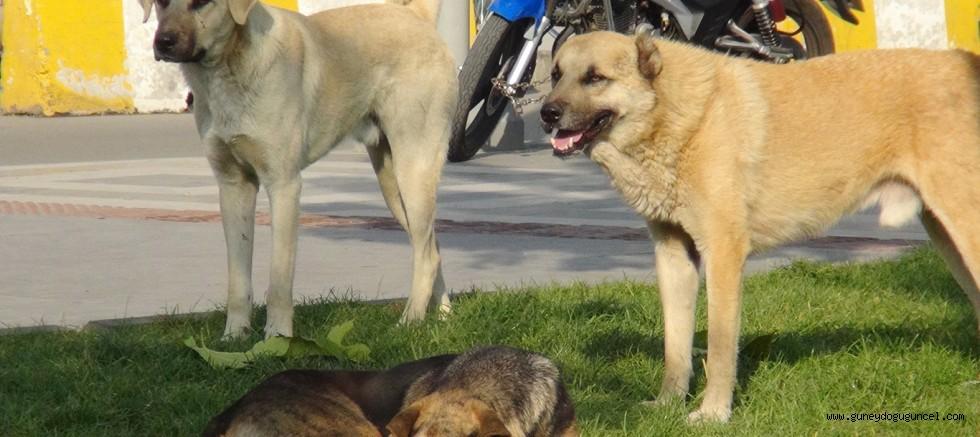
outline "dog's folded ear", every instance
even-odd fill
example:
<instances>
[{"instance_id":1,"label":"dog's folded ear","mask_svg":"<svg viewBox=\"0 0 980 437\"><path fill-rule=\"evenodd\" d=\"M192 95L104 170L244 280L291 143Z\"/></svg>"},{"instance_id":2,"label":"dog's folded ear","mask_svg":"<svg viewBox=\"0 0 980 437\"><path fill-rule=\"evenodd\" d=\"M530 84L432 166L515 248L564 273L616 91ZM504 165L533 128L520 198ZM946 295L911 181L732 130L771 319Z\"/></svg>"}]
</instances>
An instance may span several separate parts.
<instances>
[{"instance_id":1,"label":"dog's folded ear","mask_svg":"<svg viewBox=\"0 0 980 437\"><path fill-rule=\"evenodd\" d=\"M144 12L143 23L145 23L148 21L152 11L153 10L154 0L139 0Z\"/></svg>"},{"instance_id":2,"label":"dog's folded ear","mask_svg":"<svg viewBox=\"0 0 980 437\"><path fill-rule=\"evenodd\" d=\"M641 26L637 28L635 36L635 43L637 50L637 57L638 67L641 73L647 78L651 80L659 74L662 68L662 62L660 53L655 43L655 37L645 28L649 26Z\"/></svg>"},{"instance_id":3,"label":"dog's folded ear","mask_svg":"<svg viewBox=\"0 0 980 437\"><path fill-rule=\"evenodd\" d=\"M414 404L402 410L386 425L390 437L410 437L416 421L417 421L421 408L418 404Z\"/></svg>"},{"instance_id":4,"label":"dog's folded ear","mask_svg":"<svg viewBox=\"0 0 980 437\"><path fill-rule=\"evenodd\" d=\"M479 432L479 437L511 437L511 433L507 429L500 417L497 413L481 402L471 407L479 422L480 427Z\"/></svg>"},{"instance_id":5,"label":"dog's folded ear","mask_svg":"<svg viewBox=\"0 0 980 437\"><path fill-rule=\"evenodd\" d=\"M655 29L652 24L646 23L640 23L634 30L634 35L642 35L646 34L648 35L653 34Z\"/></svg>"},{"instance_id":6,"label":"dog's folded ear","mask_svg":"<svg viewBox=\"0 0 980 437\"><path fill-rule=\"evenodd\" d=\"M254 7L258 0L229 0L228 4L233 20L239 25L244 25L251 10Z\"/></svg>"}]
</instances>

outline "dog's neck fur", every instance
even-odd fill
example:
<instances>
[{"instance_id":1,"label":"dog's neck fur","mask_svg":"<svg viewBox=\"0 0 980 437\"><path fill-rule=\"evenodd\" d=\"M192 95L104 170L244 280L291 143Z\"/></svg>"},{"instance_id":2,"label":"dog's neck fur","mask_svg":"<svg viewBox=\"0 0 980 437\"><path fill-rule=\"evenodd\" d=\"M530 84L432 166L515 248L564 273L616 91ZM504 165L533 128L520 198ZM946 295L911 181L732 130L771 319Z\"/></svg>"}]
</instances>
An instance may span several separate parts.
<instances>
[{"instance_id":1,"label":"dog's neck fur","mask_svg":"<svg viewBox=\"0 0 980 437\"><path fill-rule=\"evenodd\" d=\"M676 222L675 211L682 206L679 202L677 174L685 164L686 150L702 122L704 110L715 87L714 65L718 57L704 51L693 57L690 50L678 50L677 43L658 41L657 45L663 60L664 69L653 79L651 92L655 102L651 110L652 124L645 119L626 121L623 131L627 132L628 137L612 134L608 143L595 145L589 154L609 175L629 205L644 217L657 217L665 221Z\"/></svg>"},{"instance_id":2,"label":"dog's neck fur","mask_svg":"<svg viewBox=\"0 0 980 437\"><path fill-rule=\"evenodd\" d=\"M218 52L207 56L199 63L181 64L181 68L185 73L185 77L191 76L186 72L206 70L210 73L205 75L197 74L196 77L217 79L226 84L238 84L244 89L250 88L256 76L271 66L267 64L256 64L250 61L257 59L275 59L271 57L240 55L249 52L276 49L264 46L261 41L271 40L263 35L270 32L276 23L276 19L267 7L258 1L250 12L245 25L235 25L228 36L227 40L222 46L212 49ZM196 84L191 81L191 87L195 93L203 93L207 90L197 88L201 86L206 87L210 84Z\"/></svg>"},{"instance_id":3,"label":"dog's neck fur","mask_svg":"<svg viewBox=\"0 0 980 437\"><path fill-rule=\"evenodd\" d=\"M716 90L717 65L725 60L721 56L699 49L693 52L679 43L661 40L657 43L664 67L660 73L654 78L652 84L656 99L656 104L652 114L653 121L650 125L650 131L638 138L651 138L653 143L643 145L642 150L648 154L647 159L661 159L667 155L680 157L696 132L700 130L709 100Z\"/></svg>"},{"instance_id":4,"label":"dog's neck fur","mask_svg":"<svg viewBox=\"0 0 980 437\"><path fill-rule=\"evenodd\" d=\"M275 94L289 83L279 83L268 86L256 86L276 62L283 62L284 52L271 56L261 52L280 51L285 49L275 43L276 39L267 35L272 32L288 32L296 30L279 22L283 19L278 11L272 11L260 2L255 5L244 25L236 25L231 29L226 42L219 47L214 48L214 53L198 63L181 64L181 69L195 97L195 116L198 122L199 133L209 130L221 140L232 143L242 135L251 135L260 123L255 105L259 101L268 100L270 93ZM235 113L229 112L227 108L240 108Z\"/></svg>"}]
</instances>

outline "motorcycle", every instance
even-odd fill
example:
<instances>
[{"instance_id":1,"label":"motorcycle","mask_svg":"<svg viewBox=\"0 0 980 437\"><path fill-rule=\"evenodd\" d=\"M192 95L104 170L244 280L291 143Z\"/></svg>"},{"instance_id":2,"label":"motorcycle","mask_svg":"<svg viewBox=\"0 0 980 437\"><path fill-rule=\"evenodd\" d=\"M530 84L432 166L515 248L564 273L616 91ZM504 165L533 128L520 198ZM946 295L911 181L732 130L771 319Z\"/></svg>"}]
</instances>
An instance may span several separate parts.
<instances>
[{"instance_id":1,"label":"motorcycle","mask_svg":"<svg viewBox=\"0 0 980 437\"><path fill-rule=\"evenodd\" d=\"M510 102L517 110L533 101L524 98L534 72L538 50L545 35L551 32L554 37L553 54L570 35L602 30L630 33L640 24L649 24L662 37L688 42L737 56L746 56L771 62L782 63L828 54L834 52L834 42L828 21L816 0L492 0L488 7L479 31L459 74L459 104L453 120L448 157L451 162L468 161L487 142ZM864 10L859 0L824 0L837 15L855 25L858 21L851 10Z\"/></svg>"}]
</instances>

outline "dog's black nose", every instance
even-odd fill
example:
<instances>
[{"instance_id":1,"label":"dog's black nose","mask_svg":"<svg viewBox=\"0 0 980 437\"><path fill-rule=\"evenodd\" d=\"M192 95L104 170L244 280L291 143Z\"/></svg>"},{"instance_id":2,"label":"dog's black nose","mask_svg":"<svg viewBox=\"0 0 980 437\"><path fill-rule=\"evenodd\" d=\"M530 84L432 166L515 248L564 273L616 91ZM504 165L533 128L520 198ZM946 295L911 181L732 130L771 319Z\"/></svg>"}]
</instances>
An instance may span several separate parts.
<instances>
[{"instance_id":1,"label":"dog's black nose","mask_svg":"<svg viewBox=\"0 0 980 437\"><path fill-rule=\"evenodd\" d=\"M161 33L156 36L154 42L154 47L158 52L165 53L169 53L176 46L177 42L177 35L172 32L164 32L166 33Z\"/></svg>"},{"instance_id":2,"label":"dog's black nose","mask_svg":"<svg viewBox=\"0 0 980 437\"><path fill-rule=\"evenodd\" d=\"M557 123L560 119L563 112L561 106L554 102L552 102L544 105L540 111L541 115L541 119L546 123L551 124Z\"/></svg>"}]
</instances>

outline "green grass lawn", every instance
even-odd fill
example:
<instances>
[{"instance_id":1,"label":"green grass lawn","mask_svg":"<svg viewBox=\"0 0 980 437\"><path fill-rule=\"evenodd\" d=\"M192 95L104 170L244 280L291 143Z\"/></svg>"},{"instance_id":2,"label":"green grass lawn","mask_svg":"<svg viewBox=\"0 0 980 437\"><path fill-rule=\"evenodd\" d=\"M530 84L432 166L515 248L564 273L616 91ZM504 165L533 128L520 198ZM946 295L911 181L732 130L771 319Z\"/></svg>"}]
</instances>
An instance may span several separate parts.
<instances>
[{"instance_id":1,"label":"green grass lawn","mask_svg":"<svg viewBox=\"0 0 980 437\"><path fill-rule=\"evenodd\" d=\"M842 266L802 263L746 279L743 312L743 345L766 334L774 336L768 348L747 348L742 355L734 414L729 425L688 426L683 419L699 399L655 409L640 404L656 395L662 372L662 321L654 285L623 281L595 287L582 285L533 287L515 292L460 295L454 315L444 321L431 321L411 327L396 327L400 306L335 301L304 305L296 311L297 334L311 336L348 319L357 320L349 341L366 343L373 351L368 367L382 367L439 353L456 352L481 344L508 344L544 353L560 364L576 405L581 428L586 436L733 435L978 435L980 428L980 383L980 351L971 307L935 253L924 248L893 262ZM198 434L208 419L267 375L289 368L335 368L353 365L319 358L288 360L264 359L244 370L214 370L179 342L191 334L213 341L221 334L223 316L219 312L201 320L175 318L156 324L77 333L37 333L0 336L0 436L188 436ZM826 413L915 412L964 413L964 421L874 422L828 422ZM208 343L212 347L242 351L258 337L234 344ZM701 355L696 361L696 394L705 384ZM699 329L705 326L702 292ZM695 345L704 348L703 332ZM254 326L263 326L261 312Z\"/></svg>"}]
</instances>

